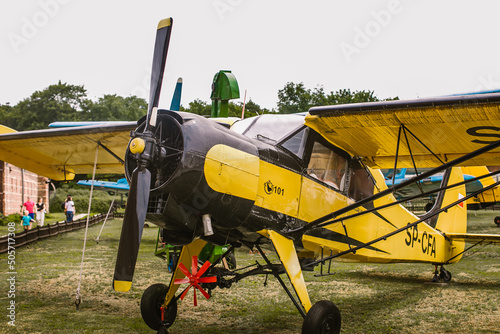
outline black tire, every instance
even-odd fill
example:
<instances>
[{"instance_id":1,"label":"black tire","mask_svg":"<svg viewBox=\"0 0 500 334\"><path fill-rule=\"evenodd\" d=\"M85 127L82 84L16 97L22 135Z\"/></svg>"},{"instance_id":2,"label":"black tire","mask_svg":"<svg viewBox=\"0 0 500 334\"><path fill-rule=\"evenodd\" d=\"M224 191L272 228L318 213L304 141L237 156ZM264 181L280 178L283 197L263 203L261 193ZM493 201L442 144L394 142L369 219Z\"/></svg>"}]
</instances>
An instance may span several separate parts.
<instances>
[{"instance_id":1,"label":"black tire","mask_svg":"<svg viewBox=\"0 0 500 334\"><path fill-rule=\"evenodd\" d=\"M235 254L232 252L230 252L225 258L229 269L233 270L236 269L237 266Z\"/></svg>"},{"instance_id":2,"label":"black tire","mask_svg":"<svg viewBox=\"0 0 500 334\"><path fill-rule=\"evenodd\" d=\"M142 296L140 306L142 318L149 327L154 330L158 330L162 324L161 317L161 306L165 299L168 289L168 287L164 284L159 283L152 285L145 290ZM175 320L177 313L177 304L175 299L168 306L164 314L165 321L163 323L168 327L172 325Z\"/></svg>"},{"instance_id":3,"label":"black tire","mask_svg":"<svg viewBox=\"0 0 500 334\"><path fill-rule=\"evenodd\" d=\"M494 219L494 223L498 226L496 227L500 227L500 216L496 216Z\"/></svg>"},{"instance_id":4,"label":"black tire","mask_svg":"<svg viewBox=\"0 0 500 334\"><path fill-rule=\"evenodd\" d=\"M314 304L306 315L302 328L302 334L336 334L340 333L341 323L341 316L340 311L334 303L325 299Z\"/></svg>"},{"instance_id":5,"label":"black tire","mask_svg":"<svg viewBox=\"0 0 500 334\"><path fill-rule=\"evenodd\" d=\"M449 283L451 281L452 277L452 273L443 268L441 268L439 276L440 280L445 283Z\"/></svg>"}]
</instances>

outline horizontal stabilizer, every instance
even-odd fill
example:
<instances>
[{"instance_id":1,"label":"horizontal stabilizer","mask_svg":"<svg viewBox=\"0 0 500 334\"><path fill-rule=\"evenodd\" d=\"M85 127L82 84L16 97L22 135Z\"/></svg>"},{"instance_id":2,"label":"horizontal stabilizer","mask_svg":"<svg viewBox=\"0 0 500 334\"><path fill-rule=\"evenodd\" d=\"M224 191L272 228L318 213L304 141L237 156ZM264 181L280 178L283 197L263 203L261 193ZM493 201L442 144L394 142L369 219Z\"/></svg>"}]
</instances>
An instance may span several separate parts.
<instances>
[{"instance_id":1,"label":"horizontal stabilizer","mask_svg":"<svg viewBox=\"0 0 500 334\"><path fill-rule=\"evenodd\" d=\"M447 233L444 235L448 238L452 240L456 240L463 241L471 243L477 243L479 242L491 244L500 244L500 234L482 234L460 233Z\"/></svg>"}]
</instances>

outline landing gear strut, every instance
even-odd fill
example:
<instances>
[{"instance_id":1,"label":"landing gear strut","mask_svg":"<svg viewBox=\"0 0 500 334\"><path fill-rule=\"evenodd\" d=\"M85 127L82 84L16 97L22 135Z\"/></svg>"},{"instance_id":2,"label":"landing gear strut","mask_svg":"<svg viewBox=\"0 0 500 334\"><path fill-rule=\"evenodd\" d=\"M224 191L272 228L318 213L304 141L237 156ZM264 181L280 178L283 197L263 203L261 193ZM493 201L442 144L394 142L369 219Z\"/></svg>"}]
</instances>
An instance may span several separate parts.
<instances>
[{"instance_id":1,"label":"landing gear strut","mask_svg":"<svg viewBox=\"0 0 500 334\"><path fill-rule=\"evenodd\" d=\"M438 271L438 265L435 265L435 272L431 282L436 283L446 283L450 282L452 277L451 272L447 271L442 264L440 267L439 274Z\"/></svg>"}]
</instances>

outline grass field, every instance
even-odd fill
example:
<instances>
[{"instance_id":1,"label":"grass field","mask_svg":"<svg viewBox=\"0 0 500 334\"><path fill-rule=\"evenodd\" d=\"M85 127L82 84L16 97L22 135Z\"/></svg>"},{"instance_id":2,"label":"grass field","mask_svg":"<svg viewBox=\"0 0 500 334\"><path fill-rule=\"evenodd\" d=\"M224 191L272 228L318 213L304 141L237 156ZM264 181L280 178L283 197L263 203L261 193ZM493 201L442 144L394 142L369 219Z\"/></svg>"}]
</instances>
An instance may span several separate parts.
<instances>
[{"instance_id":1,"label":"grass field","mask_svg":"<svg viewBox=\"0 0 500 334\"><path fill-rule=\"evenodd\" d=\"M153 255L157 228L145 228L132 290L126 294L112 291L111 284L122 220L107 221L98 245L94 240L102 224L90 227L81 285L82 303L78 312L74 304L79 277L84 230L64 234L17 249L15 257L15 299L8 297L9 288L7 254L1 254L0 308L2 315L1 333L153 333L141 319L139 305L143 290L153 283L168 282L170 276L166 270L166 263ZM326 299L335 302L342 312L342 333L500 333L500 246L489 246L473 250L461 262L447 267L453 274L452 283L445 285L428 285L434 267L423 264L391 264L387 265L334 263L335 276L313 277L319 272L305 272L312 301ZM236 284L230 289L216 289L209 301L199 298L197 308L192 307L192 292L179 305L177 320L169 330L170 334L241 333L300 333L302 318L272 276L264 287L265 277L251 277ZM469 213L469 231L479 233L500 233L493 223L493 216L500 213L490 212ZM264 263L258 254L249 254L248 249L238 249L236 255L239 267L258 261ZM17 305L15 327L8 326L8 303L13 299ZM272 251L266 254L274 259Z\"/></svg>"}]
</instances>

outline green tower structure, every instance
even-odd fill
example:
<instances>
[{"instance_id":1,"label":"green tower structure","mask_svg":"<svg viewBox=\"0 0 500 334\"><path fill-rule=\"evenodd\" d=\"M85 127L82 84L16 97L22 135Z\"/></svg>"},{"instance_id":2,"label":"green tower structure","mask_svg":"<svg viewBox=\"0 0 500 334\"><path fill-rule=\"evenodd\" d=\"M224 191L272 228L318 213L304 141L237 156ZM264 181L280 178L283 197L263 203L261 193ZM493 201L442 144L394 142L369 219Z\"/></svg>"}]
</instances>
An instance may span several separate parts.
<instances>
[{"instance_id":1,"label":"green tower structure","mask_svg":"<svg viewBox=\"0 0 500 334\"><path fill-rule=\"evenodd\" d=\"M228 102L232 99L236 99L240 97L239 92L239 87L236 79L234 75L228 70L222 70L215 74L212 85L212 91L211 96L212 102L211 117L228 117Z\"/></svg>"}]
</instances>

